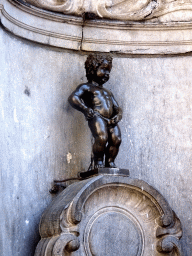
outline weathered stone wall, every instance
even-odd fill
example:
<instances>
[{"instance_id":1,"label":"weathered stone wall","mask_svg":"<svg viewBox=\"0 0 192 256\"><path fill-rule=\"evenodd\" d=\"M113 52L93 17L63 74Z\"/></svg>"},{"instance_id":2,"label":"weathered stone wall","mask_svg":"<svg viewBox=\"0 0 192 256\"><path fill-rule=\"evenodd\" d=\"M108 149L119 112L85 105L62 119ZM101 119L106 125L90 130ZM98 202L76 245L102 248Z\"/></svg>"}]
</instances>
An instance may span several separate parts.
<instances>
[{"instance_id":1,"label":"weathered stone wall","mask_svg":"<svg viewBox=\"0 0 192 256\"><path fill-rule=\"evenodd\" d=\"M76 85L85 79L83 63L86 56L81 56L75 53L60 52L56 50L49 49L44 46L33 44L27 41L23 41L7 33L1 29L0 32L0 54L1 58L0 65L0 99L0 131L1 145L0 150L1 162L1 208L0 215L1 223L0 227L2 236L0 240L2 249L0 255L5 256L33 256L35 247L39 239L38 230L38 225L42 212L53 198L49 192L52 181L56 179L68 178L76 175L80 167L85 170L89 163L90 150L88 150L90 143L89 131L84 120L77 111L73 111L66 99Z\"/></svg>"},{"instance_id":2,"label":"weathered stone wall","mask_svg":"<svg viewBox=\"0 0 192 256\"><path fill-rule=\"evenodd\" d=\"M79 83L86 81L85 77L84 64L87 54L53 48L19 39L0 29L0 54L1 58L0 67L0 109L0 129L1 145L0 149L1 161L1 209L0 216L1 224L0 228L2 236L0 240L1 256L32 256L39 238L38 227L40 216L53 197L48 193L53 179L62 179L76 176L77 172L81 170L86 170L89 164L91 138L89 130L82 114L70 107L67 101L69 95ZM192 92L191 71L192 55L155 57L139 57L131 58L127 56L114 55L113 67L110 80L105 86L111 89L124 112L123 119L120 124L122 132L123 141L117 160L118 167L129 168L132 177L143 179L160 191L181 220L184 233L182 241L185 256L190 256L192 249L192 213L192 180L191 175L192 131L191 124Z\"/></svg>"}]
</instances>

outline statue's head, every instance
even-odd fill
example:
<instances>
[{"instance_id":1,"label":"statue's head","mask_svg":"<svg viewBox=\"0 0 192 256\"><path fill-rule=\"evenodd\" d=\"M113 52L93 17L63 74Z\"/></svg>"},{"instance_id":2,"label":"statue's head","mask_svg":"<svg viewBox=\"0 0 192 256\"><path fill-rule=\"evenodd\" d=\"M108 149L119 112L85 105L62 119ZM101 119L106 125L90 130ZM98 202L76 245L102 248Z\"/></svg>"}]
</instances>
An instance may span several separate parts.
<instances>
[{"instance_id":1,"label":"statue's head","mask_svg":"<svg viewBox=\"0 0 192 256\"><path fill-rule=\"evenodd\" d=\"M86 77L87 75L88 82L90 82L94 81L100 84L103 84L108 81L110 72L112 67L112 58L110 55L104 54L90 54L87 58L86 63L85 61Z\"/></svg>"}]
</instances>

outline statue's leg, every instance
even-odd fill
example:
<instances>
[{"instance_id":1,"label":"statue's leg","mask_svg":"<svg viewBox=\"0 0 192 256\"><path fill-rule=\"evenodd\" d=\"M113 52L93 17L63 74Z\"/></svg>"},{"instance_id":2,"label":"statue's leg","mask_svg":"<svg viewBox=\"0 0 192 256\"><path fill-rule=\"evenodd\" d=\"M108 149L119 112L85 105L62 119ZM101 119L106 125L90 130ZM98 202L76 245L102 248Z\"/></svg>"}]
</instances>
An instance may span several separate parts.
<instances>
[{"instance_id":1,"label":"statue's leg","mask_svg":"<svg viewBox=\"0 0 192 256\"><path fill-rule=\"evenodd\" d=\"M116 167L115 163L114 162L119 150L119 147L121 143L121 134L119 126L118 125L113 128L109 129L109 133L108 144L105 151L105 165L106 167L110 167L112 168Z\"/></svg>"},{"instance_id":2,"label":"statue's leg","mask_svg":"<svg viewBox=\"0 0 192 256\"><path fill-rule=\"evenodd\" d=\"M93 150L94 160L94 166L95 168L104 167L103 161L106 144L108 140L108 134L106 121L105 121L100 117L96 116L89 120L88 124L94 138Z\"/></svg>"}]
</instances>

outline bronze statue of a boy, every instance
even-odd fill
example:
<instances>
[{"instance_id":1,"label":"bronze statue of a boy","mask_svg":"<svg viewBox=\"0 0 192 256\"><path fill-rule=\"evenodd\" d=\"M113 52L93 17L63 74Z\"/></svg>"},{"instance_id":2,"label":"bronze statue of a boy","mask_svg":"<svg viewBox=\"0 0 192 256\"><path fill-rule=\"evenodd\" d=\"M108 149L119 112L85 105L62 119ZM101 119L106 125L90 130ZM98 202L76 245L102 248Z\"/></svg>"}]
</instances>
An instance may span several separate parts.
<instances>
[{"instance_id":1,"label":"bronze statue of a boy","mask_svg":"<svg viewBox=\"0 0 192 256\"><path fill-rule=\"evenodd\" d=\"M94 142L92 151L93 155L94 163L94 168L100 168L105 167L116 168L114 161L118 153L121 142L121 133L119 128L118 123L122 118L122 111L114 97L112 93L108 89L103 88L103 84L109 80L109 74L111 70L112 66L112 59L109 55L95 54L90 54L87 59L85 63L86 75L89 83L84 83L79 85L76 89L69 97L69 103L76 109L82 112L85 116L88 122L88 124L94 138ZM105 165L104 162L104 154L105 156Z\"/></svg>"}]
</instances>

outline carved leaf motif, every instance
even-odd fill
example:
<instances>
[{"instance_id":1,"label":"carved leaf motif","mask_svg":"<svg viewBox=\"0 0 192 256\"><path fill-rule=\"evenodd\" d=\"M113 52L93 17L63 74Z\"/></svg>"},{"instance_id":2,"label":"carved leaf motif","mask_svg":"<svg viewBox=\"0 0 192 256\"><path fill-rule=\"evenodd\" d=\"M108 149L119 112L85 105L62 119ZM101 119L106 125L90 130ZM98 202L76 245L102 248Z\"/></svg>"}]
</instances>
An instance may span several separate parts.
<instances>
[{"instance_id":1,"label":"carved leaf motif","mask_svg":"<svg viewBox=\"0 0 192 256\"><path fill-rule=\"evenodd\" d=\"M93 13L98 16L110 19L124 20L137 21L156 18L170 13L181 11L191 11L191 20L192 18L192 1L190 0L136 0L27 0L25 1L31 4L45 9L52 10L58 12L62 12L66 14L71 14L79 16L86 12Z\"/></svg>"},{"instance_id":2,"label":"carved leaf motif","mask_svg":"<svg viewBox=\"0 0 192 256\"><path fill-rule=\"evenodd\" d=\"M150 19L162 16L169 13L180 11L187 11L191 10L192 12L192 2L189 0L175 0L177 1L163 0L165 1L160 0L154 1L155 0L138 1L132 2L134 1L124 0L125 1L118 0L118 2L113 1L113 2L110 6L103 3L98 4L97 11L99 16L104 17L111 18L109 19L128 20L133 20L137 21L141 20ZM191 17L192 19L192 15L191 13Z\"/></svg>"},{"instance_id":3,"label":"carved leaf motif","mask_svg":"<svg viewBox=\"0 0 192 256\"><path fill-rule=\"evenodd\" d=\"M128 20L143 20L146 16L150 15L152 11L157 5L156 1L147 0L140 2L142 1L136 1L134 2L127 0L123 1L118 1L118 4L117 2L112 4L111 6L107 5L105 1L101 1L101 2L97 4L97 14L101 17L106 17L111 19Z\"/></svg>"},{"instance_id":4,"label":"carved leaf motif","mask_svg":"<svg viewBox=\"0 0 192 256\"><path fill-rule=\"evenodd\" d=\"M26 2L36 6L42 8L58 12L62 12L66 14L68 14L81 15L83 11L83 0L26 0Z\"/></svg>"}]
</instances>

